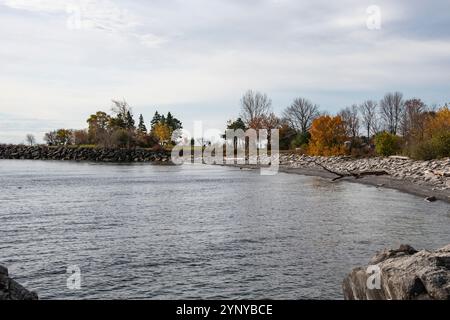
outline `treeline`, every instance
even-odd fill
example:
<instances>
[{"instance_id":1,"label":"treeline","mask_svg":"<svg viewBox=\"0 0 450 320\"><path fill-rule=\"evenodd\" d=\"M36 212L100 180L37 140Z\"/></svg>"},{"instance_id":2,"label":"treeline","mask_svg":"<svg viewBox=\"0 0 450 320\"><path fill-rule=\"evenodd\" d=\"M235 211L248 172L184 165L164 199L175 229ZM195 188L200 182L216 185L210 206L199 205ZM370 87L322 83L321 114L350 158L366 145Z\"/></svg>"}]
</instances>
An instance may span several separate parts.
<instances>
[{"instance_id":1,"label":"treeline","mask_svg":"<svg viewBox=\"0 0 450 320\"><path fill-rule=\"evenodd\" d=\"M140 147L144 148L167 147L172 144L171 138L174 131L182 128L182 123L169 112L167 115L161 115L157 110L149 125L148 131L143 115L140 113L137 124L131 108L126 101L121 101L113 100L112 115L100 110L87 119L88 128L81 130L60 129L46 133L44 139L49 146L71 145L86 146L93 146L107 148L129 148ZM31 140L27 135L27 143L32 144Z\"/></svg>"},{"instance_id":2,"label":"treeline","mask_svg":"<svg viewBox=\"0 0 450 320\"><path fill-rule=\"evenodd\" d=\"M419 159L428 159L450 157L450 112L447 104L439 108L432 106L428 106L420 99L415 98L404 100L403 94L398 92L388 93L379 101L370 100L344 108L335 115L331 115L326 112L321 111L318 105L305 98L298 98L278 116L273 113L271 99L265 94L249 90L241 99L241 114L237 120L228 122L227 129L280 129L280 148L285 150L294 149L307 154L321 156L346 155L365 156L378 154L383 156L398 155L404 155Z\"/></svg>"}]
</instances>

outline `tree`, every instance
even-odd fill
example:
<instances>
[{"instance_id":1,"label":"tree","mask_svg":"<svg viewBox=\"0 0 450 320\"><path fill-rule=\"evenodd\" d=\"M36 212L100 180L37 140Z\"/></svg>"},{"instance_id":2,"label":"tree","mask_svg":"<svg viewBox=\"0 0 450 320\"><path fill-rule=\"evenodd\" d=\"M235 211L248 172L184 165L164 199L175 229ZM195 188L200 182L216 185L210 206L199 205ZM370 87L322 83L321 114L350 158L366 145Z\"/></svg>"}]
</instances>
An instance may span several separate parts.
<instances>
[{"instance_id":1,"label":"tree","mask_svg":"<svg viewBox=\"0 0 450 320\"><path fill-rule=\"evenodd\" d=\"M133 116L133 115L129 109L126 114L125 121L125 123L126 129L131 130L135 130L135 122Z\"/></svg>"},{"instance_id":2,"label":"tree","mask_svg":"<svg viewBox=\"0 0 450 320\"><path fill-rule=\"evenodd\" d=\"M272 101L268 98L266 94L263 94L259 92L253 92L252 90L248 90L244 95L241 100L241 117L246 125L249 126L249 123L253 121L256 118L258 118L264 115L268 115L272 109Z\"/></svg>"},{"instance_id":3,"label":"tree","mask_svg":"<svg viewBox=\"0 0 450 320\"><path fill-rule=\"evenodd\" d=\"M69 145L73 143L73 132L72 130L64 129L58 129L60 130L53 131L45 134L44 139L46 141L49 146L64 145Z\"/></svg>"},{"instance_id":4,"label":"tree","mask_svg":"<svg viewBox=\"0 0 450 320\"><path fill-rule=\"evenodd\" d=\"M376 134L377 128L376 130L377 124L377 109L378 105L376 101L370 100L366 100L368 101L363 102L359 107L362 117L362 123L364 127L367 131L367 141L370 141L371 134Z\"/></svg>"},{"instance_id":5,"label":"tree","mask_svg":"<svg viewBox=\"0 0 450 320\"><path fill-rule=\"evenodd\" d=\"M378 155L385 156L389 156L397 154L400 150L400 138L396 135L385 131L380 133L376 135L375 140L375 149Z\"/></svg>"},{"instance_id":6,"label":"tree","mask_svg":"<svg viewBox=\"0 0 450 320\"><path fill-rule=\"evenodd\" d=\"M445 132L450 132L450 108L446 105L440 109L433 115L428 118L425 124L425 135L427 139Z\"/></svg>"},{"instance_id":7,"label":"tree","mask_svg":"<svg viewBox=\"0 0 450 320\"><path fill-rule=\"evenodd\" d=\"M26 140L29 145L32 146L36 143L36 139L34 135L30 134L27 134L26 136Z\"/></svg>"},{"instance_id":8,"label":"tree","mask_svg":"<svg viewBox=\"0 0 450 320\"><path fill-rule=\"evenodd\" d=\"M134 126L134 122L131 109L127 102L125 100L121 101L117 100L112 100L113 105L112 106L111 110L116 116L115 118L111 118L110 122L113 127L123 129L129 129Z\"/></svg>"},{"instance_id":9,"label":"tree","mask_svg":"<svg viewBox=\"0 0 450 320\"><path fill-rule=\"evenodd\" d=\"M139 118L139 122L137 130L140 135L145 135L147 134L147 130L144 119L142 114L140 114Z\"/></svg>"},{"instance_id":10,"label":"tree","mask_svg":"<svg viewBox=\"0 0 450 320\"><path fill-rule=\"evenodd\" d=\"M343 121L346 129L347 136L352 138L353 141L356 137L358 137L360 127L358 111L358 106L356 105L352 105L352 107L348 107L342 110L339 114Z\"/></svg>"},{"instance_id":11,"label":"tree","mask_svg":"<svg viewBox=\"0 0 450 320\"><path fill-rule=\"evenodd\" d=\"M241 129L244 131L246 131L246 126L244 122L241 118L236 119L238 120L232 121L233 120L228 121L227 128L229 130L237 130Z\"/></svg>"},{"instance_id":12,"label":"tree","mask_svg":"<svg viewBox=\"0 0 450 320\"><path fill-rule=\"evenodd\" d=\"M73 143L73 132L72 130L64 129L60 129L56 131L57 140L58 144L63 145L69 145Z\"/></svg>"},{"instance_id":13,"label":"tree","mask_svg":"<svg viewBox=\"0 0 450 320\"><path fill-rule=\"evenodd\" d=\"M265 129L269 130L279 128L281 121L274 113L270 113L269 115L262 115L258 117L253 118L253 119L249 124L249 128L257 130L260 129Z\"/></svg>"},{"instance_id":14,"label":"tree","mask_svg":"<svg viewBox=\"0 0 450 320\"><path fill-rule=\"evenodd\" d=\"M427 118L425 119L423 140L415 144L412 148L412 156L418 159L429 160L439 158L450 157L450 110L447 105L444 106L436 112L427 113Z\"/></svg>"},{"instance_id":15,"label":"tree","mask_svg":"<svg viewBox=\"0 0 450 320\"><path fill-rule=\"evenodd\" d=\"M156 111L154 116L151 122L151 126L152 128L154 127L162 121L161 116L158 111Z\"/></svg>"},{"instance_id":16,"label":"tree","mask_svg":"<svg viewBox=\"0 0 450 320\"><path fill-rule=\"evenodd\" d=\"M173 116L170 111L169 113L168 111L167 117L162 119L165 119L165 123L172 131L176 131L177 130L182 129L182 125L181 121L174 117Z\"/></svg>"},{"instance_id":17,"label":"tree","mask_svg":"<svg viewBox=\"0 0 450 320\"><path fill-rule=\"evenodd\" d=\"M420 99L410 99L405 102L404 105L401 122L401 131L403 136L410 142L417 139L419 140L423 139L425 121L427 117L426 111L427 107Z\"/></svg>"},{"instance_id":18,"label":"tree","mask_svg":"<svg viewBox=\"0 0 450 320\"><path fill-rule=\"evenodd\" d=\"M286 109L283 113L283 117L289 124L292 128L303 134L307 133L311 127L313 121L320 115L319 111L319 107L308 100L304 98L298 98L294 100L291 106Z\"/></svg>"},{"instance_id":19,"label":"tree","mask_svg":"<svg viewBox=\"0 0 450 320\"><path fill-rule=\"evenodd\" d=\"M322 156L343 155L346 153L344 144L347 138L345 124L340 116L333 117L326 115L316 118L313 122L310 130L311 138L308 150L308 154L316 156Z\"/></svg>"},{"instance_id":20,"label":"tree","mask_svg":"<svg viewBox=\"0 0 450 320\"><path fill-rule=\"evenodd\" d=\"M74 131L73 132L73 143L76 145L85 145L89 144L89 136L87 131L85 130L76 130Z\"/></svg>"},{"instance_id":21,"label":"tree","mask_svg":"<svg viewBox=\"0 0 450 320\"><path fill-rule=\"evenodd\" d=\"M154 126L154 127L152 131L153 135L158 139L161 145L166 145L170 143L172 132L168 125L163 123L159 123Z\"/></svg>"},{"instance_id":22,"label":"tree","mask_svg":"<svg viewBox=\"0 0 450 320\"><path fill-rule=\"evenodd\" d=\"M393 93L387 93L381 101L380 104L380 108L381 116L384 122L385 127L389 133L396 135L398 131L399 126L404 105L403 99L403 94L399 92Z\"/></svg>"},{"instance_id":23,"label":"tree","mask_svg":"<svg viewBox=\"0 0 450 320\"><path fill-rule=\"evenodd\" d=\"M88 125L88 135L90 143L107 147L109 147L111 143L112 126L111 121L111 117L104 112L98 110L98 112L90 116L87 121Z\"/></svg>"}]
</instances>

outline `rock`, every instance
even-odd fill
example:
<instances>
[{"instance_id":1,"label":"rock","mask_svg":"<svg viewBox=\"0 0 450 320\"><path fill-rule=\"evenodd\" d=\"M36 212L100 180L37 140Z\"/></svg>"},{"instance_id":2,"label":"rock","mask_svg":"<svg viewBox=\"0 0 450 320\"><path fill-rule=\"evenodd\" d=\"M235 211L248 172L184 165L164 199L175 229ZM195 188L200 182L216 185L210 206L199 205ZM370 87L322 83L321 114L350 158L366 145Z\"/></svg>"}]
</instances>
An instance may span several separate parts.
<instances>
[{"instance_id":1,"label":"rock","mask_svg":"<svg viewBox=\"0 0 450 320\"><path fill-rule=\"evenodd\" d=\"M419 252L408 245L402 245L398 250L384 250L376 254L370 262L369 266L379 268L380 284L379 288L370 289L367 283L371 284L371 273L367 272L367 268L356 268L344 279L343 286L344 298L347 300L450 300L450 245L435 251L428 251L424 250Z\"/></svg>"},{"instance_id":2,"label":"rock","mask_svg":"<svg viewBox=\"0 0 450 320\"><path fill-rule=\"evenodd\" d=\"M22 286L14 280L9 277L8 269L0 265L0 300L38 300L38 295L34 292L29 291Z\"/></svg>"},{"instance_id":3,"label":"rock","mask_svg":"<svg viewBox=\"0 0 450 320\"><path fill-rule=\"evenodd\" d=\"M142 162L147 161L144 159L154 159L157 157L170 159L170 152L166 151L156 151L145 149L113 149L91 148L75 147L69 146L65 147L31 146L0 145L0 159L22 159L45 160L49 159L53 160L80 161L111 162Z\"/></svg>"}]
</instances>

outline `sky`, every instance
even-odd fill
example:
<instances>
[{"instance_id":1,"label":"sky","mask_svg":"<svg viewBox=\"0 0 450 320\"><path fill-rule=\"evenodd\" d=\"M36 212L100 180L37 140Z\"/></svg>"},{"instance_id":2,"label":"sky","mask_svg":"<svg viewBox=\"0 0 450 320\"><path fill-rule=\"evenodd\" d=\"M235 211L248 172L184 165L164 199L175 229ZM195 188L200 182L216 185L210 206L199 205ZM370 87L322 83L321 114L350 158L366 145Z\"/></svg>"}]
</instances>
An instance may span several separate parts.
<instances>
[{"instance_id":1,"label":"sky","mask_svg":"<svg viewBox=\"0 0 450 320\"><path fill-rule=\"evenodd\" d=\"M227 120L239 117L241 95L249 89L263 91L272 99L274 111L279 114L297 97L306 97L331 114L344 107L370 99L378 100L388 91L402 91L406 98L419 97L429 104L442 104L450 101L450 1L446 0L370 0L313 1L293 0L22 0L0 0L0 143L22 143L29 132L41 141L45 132L60 128L85 129L87 116L99 110L110 112L112 99L126 99L136 115L142 113L148 123L156 110L163 112L171 111L190 129L195 121L203 121L205 129L224 129Z\"/></svg>"}]
</instances>

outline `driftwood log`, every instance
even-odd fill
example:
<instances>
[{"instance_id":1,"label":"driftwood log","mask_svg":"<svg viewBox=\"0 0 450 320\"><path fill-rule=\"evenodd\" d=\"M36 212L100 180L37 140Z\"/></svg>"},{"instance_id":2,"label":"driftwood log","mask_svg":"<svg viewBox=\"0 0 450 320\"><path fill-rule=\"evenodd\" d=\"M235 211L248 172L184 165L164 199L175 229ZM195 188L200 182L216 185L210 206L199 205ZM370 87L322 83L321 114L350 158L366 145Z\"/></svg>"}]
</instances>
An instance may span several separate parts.
<instances>
[{"instance_id":1,"label":"driftwood log","mask_svg":"<svg viewBox=\"0 0 450 320\"><path fill-rule=\"evenodd\" d=\"M309 162L311 162L320 167L326 171L337 176L336 178L332 179L333 182L348 177L353 177L356 179L360 179L367 176L383 176L390 175L387 171L383 170L365 171L358 171L338 172L333 170L320 163L315 160L313 160Z\"/></svg>"}]
</instances>

